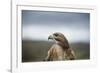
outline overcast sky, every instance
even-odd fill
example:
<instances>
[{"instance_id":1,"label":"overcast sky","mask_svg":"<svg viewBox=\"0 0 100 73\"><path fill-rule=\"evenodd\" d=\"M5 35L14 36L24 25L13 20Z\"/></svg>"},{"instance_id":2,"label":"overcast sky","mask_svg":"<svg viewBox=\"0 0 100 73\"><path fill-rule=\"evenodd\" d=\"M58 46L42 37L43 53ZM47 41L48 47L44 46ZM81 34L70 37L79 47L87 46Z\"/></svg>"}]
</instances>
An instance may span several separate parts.
<instances>
[{"instance_id":1,"label":"overcast sky","mask_svg":"<svg viewBox=\"0 0 100 73\"><path fill-rule=\"evenodd\" d=\"M89 33L90 28L89 30L90 25L89 20L90 22L90 14L88 13L81 13L65 12L57 12L43 11L39 11L27 10L23 10L22 13L22 23L23 27L22 25L23 30L22 35L23 33L23 39L38 40L47 40L48 36L53 33L56 32L60 32L64 34L69 41L74 42L79 42L77 41L85 42L89 42L90 36L89 37L90 33L89 35L90 31Z\"/></svg>"}]
</instances>

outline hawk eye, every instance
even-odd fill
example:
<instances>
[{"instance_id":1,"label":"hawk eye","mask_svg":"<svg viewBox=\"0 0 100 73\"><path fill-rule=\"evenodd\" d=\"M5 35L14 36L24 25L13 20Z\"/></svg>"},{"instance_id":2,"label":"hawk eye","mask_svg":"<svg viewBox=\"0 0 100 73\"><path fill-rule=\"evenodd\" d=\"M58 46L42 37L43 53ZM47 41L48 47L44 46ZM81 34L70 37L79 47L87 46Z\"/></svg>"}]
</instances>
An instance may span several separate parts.
<instances>
[{"instance_id":1,"label":"hawk eye","mask_svg":"<svg viewBox=\"0 0 100 73\"><path fill-rule=\"evenodd\" d=\"M56 36L58 36L58 34L53 34Z\"/></svg>"}]
</instances>

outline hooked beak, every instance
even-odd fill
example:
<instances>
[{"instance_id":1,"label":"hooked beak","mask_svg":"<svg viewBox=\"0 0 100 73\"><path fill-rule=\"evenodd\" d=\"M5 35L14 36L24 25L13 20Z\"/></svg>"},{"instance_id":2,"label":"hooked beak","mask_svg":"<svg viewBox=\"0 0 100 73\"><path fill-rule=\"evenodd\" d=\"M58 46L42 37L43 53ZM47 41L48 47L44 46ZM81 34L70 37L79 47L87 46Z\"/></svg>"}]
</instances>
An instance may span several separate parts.
<instances>
[{"instance_id":1,"label":"hooked beak","mask_svg":"<svg viewBox=\"0 0 100 73\"><path fill-rule=\"evenodd\" d=\"M55 38L52 36L54 35L50 35L48 38L48 40L51 39Z\"/></svg>"}]
</instances>

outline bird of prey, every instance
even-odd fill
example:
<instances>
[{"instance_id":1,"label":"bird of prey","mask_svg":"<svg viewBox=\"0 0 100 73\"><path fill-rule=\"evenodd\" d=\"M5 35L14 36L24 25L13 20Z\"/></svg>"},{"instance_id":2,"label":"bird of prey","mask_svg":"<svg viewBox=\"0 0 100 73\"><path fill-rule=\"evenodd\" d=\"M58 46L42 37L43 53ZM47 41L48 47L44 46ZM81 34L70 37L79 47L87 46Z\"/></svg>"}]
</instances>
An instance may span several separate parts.
<instances>
[{"instance_id":1,"label":"bird of prey","mask_svg":"<svg viewBox=\"0 0 100 73\"><path fill-rule=\"evenodd\" d=\"M54 61L67 60L74 60L75 59L75 55L74 51L70 46L68 41L62 33L56 32L58 33L54 33L47 38L50 39L54 41L54 43L48 51L47 58L46 56L45 61Z\"/></svg>"}]
</instances>

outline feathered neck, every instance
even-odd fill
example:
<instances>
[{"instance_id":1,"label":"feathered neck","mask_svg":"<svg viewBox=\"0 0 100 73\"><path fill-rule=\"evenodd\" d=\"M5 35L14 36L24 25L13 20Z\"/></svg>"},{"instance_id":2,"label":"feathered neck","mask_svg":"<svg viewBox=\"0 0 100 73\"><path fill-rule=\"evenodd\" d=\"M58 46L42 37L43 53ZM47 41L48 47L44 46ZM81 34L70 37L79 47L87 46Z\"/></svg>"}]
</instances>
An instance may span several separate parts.
<instances>
[{"instance_id":1,"label":"feathered neck","mask_svg":"<svg viewBox=\"0 0 100 73\"><path fill-rule=\"evenodd\" d=\"M70 47L67 39L65 38L62 40L57 40L57 44L61 46L62 48L67 49Z\"/></svg>"}]
</instances>

